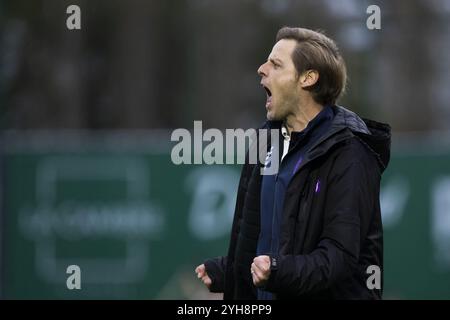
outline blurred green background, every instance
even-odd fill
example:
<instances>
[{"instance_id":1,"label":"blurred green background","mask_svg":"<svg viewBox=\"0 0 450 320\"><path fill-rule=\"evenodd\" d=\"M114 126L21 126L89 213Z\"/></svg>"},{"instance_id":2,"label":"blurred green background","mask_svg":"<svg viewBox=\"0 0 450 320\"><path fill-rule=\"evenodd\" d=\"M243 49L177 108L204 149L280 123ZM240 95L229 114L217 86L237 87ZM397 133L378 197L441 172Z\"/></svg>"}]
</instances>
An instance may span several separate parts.
<instances>
[{"instance_id":1,"label":"blurred green background","mask_svg":"<svg viewBox=\"0 0 450 320\"><path fill-rule=\"evenodd\" d=\"M150 1L120 1L0 0L0 185L1 191L0 250L0 297L6 299L215 299L221 296L207 293L195 276L193 269L206 258L226 254L240 165L174 165L170 158L170 134L174 128L193 129L193 120L203 120L203 128L248 128L258 126L264 121L264 94L256 70L270 52L277 30L285 25L322 29L337 42L347 63L349 77L348 90L340 103L363 116L391 124L393 131L392 160L383 177L381 198L384 230L384 299L450 299L450 90L450 0L375 1L340 0ZM82 290L68 290L66 268L72 264L80 265ZM81 30L68 30L66 7L76 3L81 9ZM381 8L381 30L368 30L366 8L373 3Z\"/></svg>"}]
</instances>

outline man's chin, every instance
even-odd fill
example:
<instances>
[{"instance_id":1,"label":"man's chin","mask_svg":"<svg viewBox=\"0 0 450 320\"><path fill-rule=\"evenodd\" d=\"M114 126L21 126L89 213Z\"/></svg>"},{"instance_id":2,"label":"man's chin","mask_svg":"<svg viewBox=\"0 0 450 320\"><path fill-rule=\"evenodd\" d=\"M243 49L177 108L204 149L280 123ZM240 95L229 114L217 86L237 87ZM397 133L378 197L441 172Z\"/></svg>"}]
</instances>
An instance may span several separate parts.
<instances>
[{"instance_id":1,"label":"man's chin","mask_svg":"<svg viewBox=\"0 0 450 320\"><path fill-rule=\"evenodd\" d=\"M272 121L276 121L281 120L280 117L277 116L277 115L270 111L268 111L266 115L267 120Z\"/></svg>"}]
</instances>

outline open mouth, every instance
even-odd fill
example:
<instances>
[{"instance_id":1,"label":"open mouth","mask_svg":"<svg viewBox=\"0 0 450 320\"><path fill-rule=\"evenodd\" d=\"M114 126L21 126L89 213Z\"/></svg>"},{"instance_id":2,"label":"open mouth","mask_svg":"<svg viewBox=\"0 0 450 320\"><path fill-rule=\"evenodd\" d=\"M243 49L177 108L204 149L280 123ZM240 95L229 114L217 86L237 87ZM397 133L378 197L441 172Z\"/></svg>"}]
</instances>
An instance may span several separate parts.
<instances>
[{"instance_id":1,"label":"open mouth","mask_svg":"<svg viewBox=\"0 0 450 320\"><path fill-rule=\"evenodd\" d=\"M271 104L272 100L272 93L271 91L267 86L263 85L264 90L266 91L267 99L266 104L266 108L269 108Z\"/></svg>"},{"instance_id":2,"label":"open mouth","mask_svg":"<svg viewBox=\"0 0 450 320\"><path fill-rule=\"evenodd\" d=\"M269 99L272 95L272 94L269 88L263 85L263 87L265 90L267 94L267 95Z\"/></svg>"}]
</instances>

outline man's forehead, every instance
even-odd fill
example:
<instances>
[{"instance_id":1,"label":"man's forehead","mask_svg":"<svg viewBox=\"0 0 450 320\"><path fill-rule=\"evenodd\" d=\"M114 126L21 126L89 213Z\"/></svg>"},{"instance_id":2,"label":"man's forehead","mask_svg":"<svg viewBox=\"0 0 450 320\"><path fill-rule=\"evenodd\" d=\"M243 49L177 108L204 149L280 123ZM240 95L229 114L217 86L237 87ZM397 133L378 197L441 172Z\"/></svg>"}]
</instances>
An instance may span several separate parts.
<instances>
[{"instance_id":1,"label":"man's forehead","mask_svg":"<svg viewBox=\"0 0 450 320\"><path fill-rule=\"evenodd\" d=\"M282 39L276 43L272 49L272 51L269 56L269 58L276 59L287 60L285 59L290 58L293 51L296 45L296 41L292 39Z\"/></svg>"}]
</instances>

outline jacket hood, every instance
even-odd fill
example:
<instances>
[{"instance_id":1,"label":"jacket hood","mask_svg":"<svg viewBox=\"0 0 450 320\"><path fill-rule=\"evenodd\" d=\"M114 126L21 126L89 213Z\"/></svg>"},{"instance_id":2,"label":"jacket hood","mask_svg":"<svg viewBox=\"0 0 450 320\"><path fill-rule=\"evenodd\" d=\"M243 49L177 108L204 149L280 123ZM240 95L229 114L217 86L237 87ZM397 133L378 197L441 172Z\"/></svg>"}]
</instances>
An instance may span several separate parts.
<instances>
[{"instance_id":1,"label":"jacket hood","mask_svg":"<svg viewBox=\"0 0 450 320\"><path fill-rule=\"evenodd\" d=\"M388 124L382 123L368 119L361 118L355 113L341 106L334 106L333 110L335 114L331 127L332 131L338 131L342 129L347 128L364 143L377 159L381 169L385 170L390 160L391 132L391 128Z\"/></svg>"}]
</instances>

